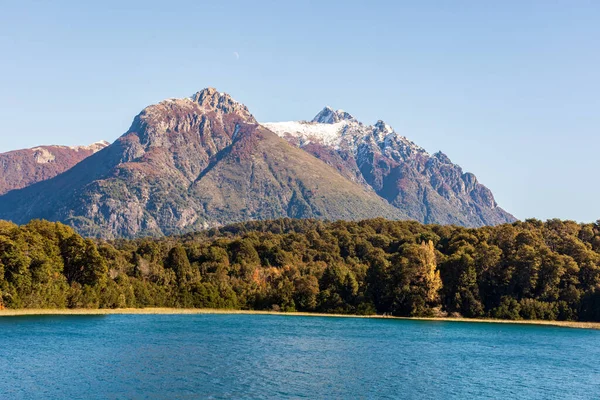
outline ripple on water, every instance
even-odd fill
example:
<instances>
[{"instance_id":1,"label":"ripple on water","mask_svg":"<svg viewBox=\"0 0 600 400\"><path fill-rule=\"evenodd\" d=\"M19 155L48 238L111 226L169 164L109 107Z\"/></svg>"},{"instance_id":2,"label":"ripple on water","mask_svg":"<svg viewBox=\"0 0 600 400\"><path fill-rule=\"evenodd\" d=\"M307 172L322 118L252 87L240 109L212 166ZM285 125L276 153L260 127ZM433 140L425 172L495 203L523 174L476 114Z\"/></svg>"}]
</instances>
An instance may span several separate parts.
<instances>
[{"instance_id":1,"label":"ripple on water","mask_svg":"<svg viewBox=\"0 0 600 400\"><path fill-rule=\"evenodd\" d=\"M0 372L0 398L94 399L101 398L379 398L459 399L468 398L579 399L596 398L600 390L600 332L540 326L309 317L294 317L259 315L112 315L91 317L59 316L4 318L0 321Z\"/></svg>"}]
</instances>

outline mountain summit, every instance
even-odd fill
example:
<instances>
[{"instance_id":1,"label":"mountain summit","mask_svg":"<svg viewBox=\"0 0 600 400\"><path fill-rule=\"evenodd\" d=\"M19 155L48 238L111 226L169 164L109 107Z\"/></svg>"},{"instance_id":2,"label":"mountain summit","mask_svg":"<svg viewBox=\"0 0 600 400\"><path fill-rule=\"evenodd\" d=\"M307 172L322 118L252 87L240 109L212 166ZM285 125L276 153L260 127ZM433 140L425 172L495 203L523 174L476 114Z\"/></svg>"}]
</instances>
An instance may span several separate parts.
<instances>
[{"instance_id":1,"label":"mountain summit","mask_svg":"<svg viewBox=\"0 0 600 400\"><path fill-rule=\"evenodd\" d=\"M219 92L214 88L207 88L197 92L191 97L191 100L201 106L205 112L221 112L224 114L230 114L234 113L244 117L249 121L255 121L253 117L246 106L236 101L228 94Z\"/></svg>"},{"instance_id":2,"label":"mountain summit","mask_svg":"<svg viewBox=\"0 0 600 400\"><path fill-rule=\"evenodd\" d=\"M328 106L327 106L315 116L311 122L316 123L322 123L331 124L346 120L351 121L356 121L354 117L348 113L343 110L339 109L337 111Z\"/></svg>"}]
</instances>

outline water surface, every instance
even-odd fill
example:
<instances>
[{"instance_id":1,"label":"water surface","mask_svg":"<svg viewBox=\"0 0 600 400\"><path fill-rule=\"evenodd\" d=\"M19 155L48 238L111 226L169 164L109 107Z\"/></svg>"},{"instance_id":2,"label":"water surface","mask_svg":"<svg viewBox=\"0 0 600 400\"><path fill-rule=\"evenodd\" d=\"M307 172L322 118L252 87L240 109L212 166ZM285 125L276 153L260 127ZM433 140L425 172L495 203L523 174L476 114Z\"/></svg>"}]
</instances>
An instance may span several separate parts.
<instances>
[{"instance_id":1,"label":"water surface","mask_svg":"<svg viewBox=\"0 0 600 400\"><path fill-rule=\"evenodd\" d=\"M51 399L142 398L351 398L462 399L468 398L507 399L600 399L600 331L524 325L258 315L108 315L104 316L29 316L0 318L0 399L39 398Z\"/></svg>"}]
</instances>

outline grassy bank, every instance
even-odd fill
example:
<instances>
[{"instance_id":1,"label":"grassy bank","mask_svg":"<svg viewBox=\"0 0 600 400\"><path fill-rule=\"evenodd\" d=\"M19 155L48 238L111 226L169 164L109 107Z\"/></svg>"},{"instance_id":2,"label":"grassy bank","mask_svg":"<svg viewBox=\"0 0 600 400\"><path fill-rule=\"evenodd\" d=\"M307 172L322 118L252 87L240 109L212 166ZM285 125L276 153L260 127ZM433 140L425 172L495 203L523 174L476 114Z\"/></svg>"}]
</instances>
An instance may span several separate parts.
<instances>
[{"instance_id":1,"label":"grassy bank","mask_svg":"<svg viewBox=\"0 0 600 400\"><path fill-rule=\"evenodd\" d=\"M483 319L454 318L385 317L377 315L369 315L365 316L357 315L292 312L287 313L271 311L240 310L220 309L191 309L169 308L120 308L118 309L10 309L0 310L0 317L42 315L110 315L114 314L127 315L140 314L144 315L171 314L237 314L260 315L299 316L350 318L392 319L403 320L413 320L439 322L453 322L511 324L542 325L572 328L589 329L595 329L600 330L600 323L594 322L559 321L533 320L521 320Z\"/></svg>"}]
</instances>

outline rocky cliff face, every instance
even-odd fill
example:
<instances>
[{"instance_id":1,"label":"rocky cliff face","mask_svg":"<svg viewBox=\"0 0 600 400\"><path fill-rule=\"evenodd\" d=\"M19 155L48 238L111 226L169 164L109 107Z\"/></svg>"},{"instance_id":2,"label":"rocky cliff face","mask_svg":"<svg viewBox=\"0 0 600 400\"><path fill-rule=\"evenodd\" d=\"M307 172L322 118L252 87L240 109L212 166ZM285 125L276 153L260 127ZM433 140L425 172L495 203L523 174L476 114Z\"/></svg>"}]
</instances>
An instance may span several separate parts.
<instances>
[{"instance_id":1,"label":"rocky cliff face","mask_svg":"<svg viewBox=\"0 0 600 400\"><path fill-rule=\"evenodd\" d=\"M85 235L111 238L181 233L232 222L283 217L337 219L360 219L380 216L397 219L407 217L402 211L390 205L369 188L344 178L337 170L284 140L258 124L245 106L235 101L228 95L212 89L206 89L186 99L170 99L144 109L134 120L130 129L113 144L52 179L0 196L0 218L23 223L36 217L68 223Z\"/></svg>"},{"instance_id":2,"label":"rocky cliff face","mask_svg":"<svg viewBox=\"0 0 600 400\"><path fill-rule=\"evenodd\" d=\"M0 154L0 195L16 189L20 189L41 181L52 178L69 169L86 158L95 153L108 146L109 142L101 141L88 146L41 146L29 149L17 150Z\"/></svg>"},{"instance_id":3,"label":"rocky cliff face","mask_svg":"<svg viewBox=\"0 0 600 400\"><path fill-rule=\"evenodd\" d=\"M327 106L311 121L268 123L262 124L267 128L335 168L344 176L371 189L411 218L425 223L454 224L468 226L494 225L513 221L516 219L497 205L490 190L478 182L473 174L463 172L460 166L452 163L448 157L441 152L431 155L405 137L398 134L382 120L373 125L365 125L343 110L336 111Z\"/></svg>"}]
</instances>

